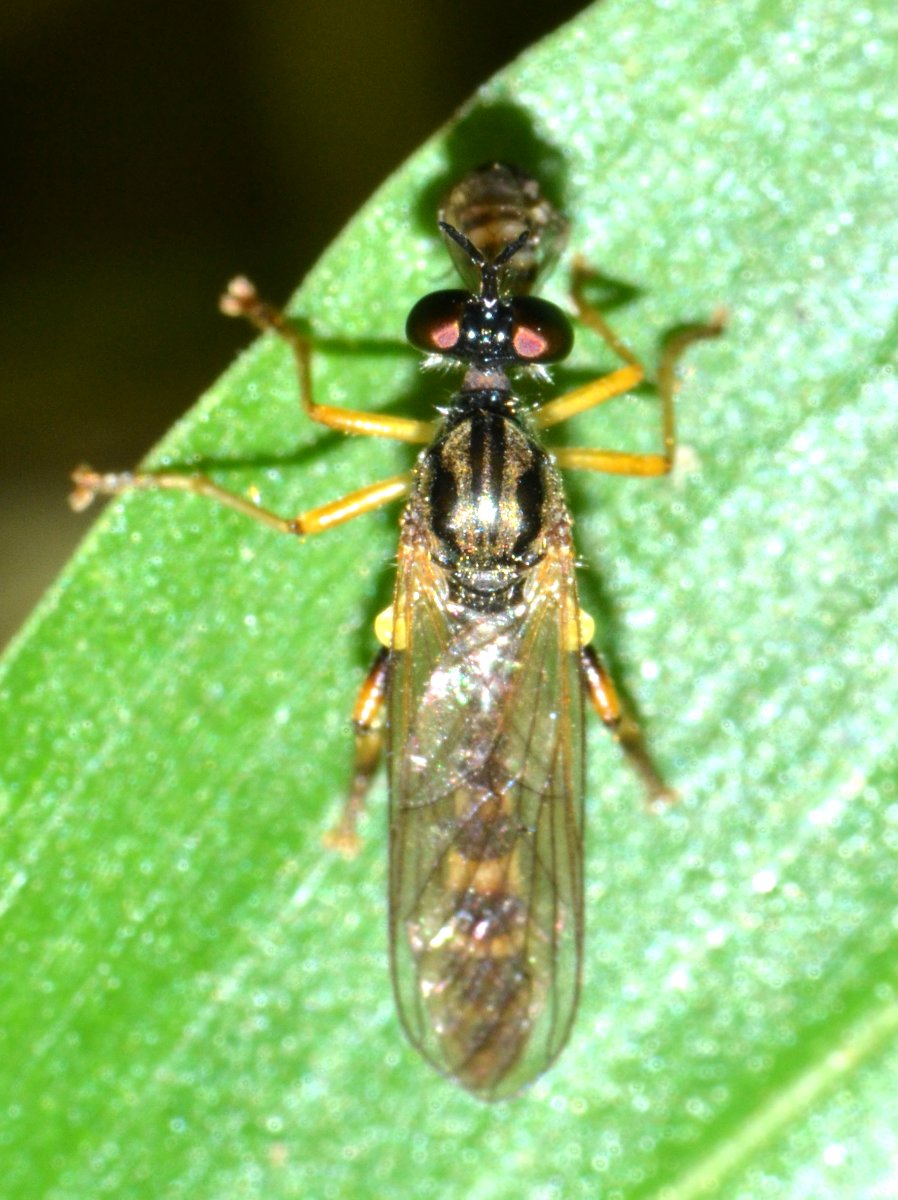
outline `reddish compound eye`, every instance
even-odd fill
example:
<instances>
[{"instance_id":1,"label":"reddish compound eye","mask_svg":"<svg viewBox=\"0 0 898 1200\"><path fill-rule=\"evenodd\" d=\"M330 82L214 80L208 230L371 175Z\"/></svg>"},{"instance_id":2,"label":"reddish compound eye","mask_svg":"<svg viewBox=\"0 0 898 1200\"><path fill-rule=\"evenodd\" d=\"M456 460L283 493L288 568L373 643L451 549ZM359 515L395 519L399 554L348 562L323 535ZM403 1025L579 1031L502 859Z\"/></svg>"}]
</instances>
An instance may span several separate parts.
<instances>
[{"instance_id":1,"label":"reddish compound eye","mask_svg":"<svg viewBox=\"0 0 898 1200\"><path fill-rule=\"evenodd\" d=\"M512 342L520 362L539 364L559 361L569 354L573 344L573 332L567 317L558 307L545 300L529 296L518 296L511 299L512 323Z\"/></svg>"},{"instance_id":2,"label":"reddish compound eye","mask_svg":"<svg viewBox=\"0 0 898 1200\"><path fill-rule=\"evenodd\" d=\"M409 342L418 349L432 353L451 353L458 345L461 335L461 324L466 304L470 299L469 294L461 290L447 290L432 293L424 297L415 304L408 317L406 325L406 335Z\"/></svg>"}]
</instances>

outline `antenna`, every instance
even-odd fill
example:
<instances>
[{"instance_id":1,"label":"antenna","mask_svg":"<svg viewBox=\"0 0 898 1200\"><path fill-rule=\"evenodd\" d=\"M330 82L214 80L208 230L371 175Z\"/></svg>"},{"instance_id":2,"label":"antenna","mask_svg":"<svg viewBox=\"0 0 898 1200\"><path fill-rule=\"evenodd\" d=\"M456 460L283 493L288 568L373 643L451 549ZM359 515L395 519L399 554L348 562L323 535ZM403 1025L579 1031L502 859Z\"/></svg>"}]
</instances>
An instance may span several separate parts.
<instances>
[{"instance_id":1,"label":"antenna","mask_svg":"<svg viewBox=\"0 0 898 1200\"><path fill-rule=\"evenodd\" d=\"M484 299L495 299L498 295L498 272L524 245L531 237L530 230L524 230L515 240L504 247L493 262L488 262L479 250L467 237L447 222L439 221L439 228L461 248L471 261L481 271L481 294Z\"/></svg>"}]
</instances>

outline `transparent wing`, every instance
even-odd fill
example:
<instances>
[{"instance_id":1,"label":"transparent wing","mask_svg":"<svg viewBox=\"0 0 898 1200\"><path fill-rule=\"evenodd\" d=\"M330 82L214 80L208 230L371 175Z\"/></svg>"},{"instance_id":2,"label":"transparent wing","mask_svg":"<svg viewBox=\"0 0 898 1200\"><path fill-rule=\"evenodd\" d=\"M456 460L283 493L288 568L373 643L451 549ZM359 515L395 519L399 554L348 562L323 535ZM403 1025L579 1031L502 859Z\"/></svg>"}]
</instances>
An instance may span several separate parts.
<instances>
[{"instance_id":1,"label":"transparent wing","mask_svg":"<svg viewBox=\"0 0 898 1200\"><path fill-rule=\"evenodd\" d=\"M579 671L579 631L572 548L567 523L558 523L542 561L533 568L519 603L498 613L469 612L450 603L442 570L430 560L428 541L409 512L401 543L394 620L402 635L394 637L389 728L391 799L391 941L394 984L400 1013L411 1040L433 1064L487 1099L511 1094L544 1070L565 1043L578 1000L582 930L583 695Z\"/></svg>"}]
</instances>

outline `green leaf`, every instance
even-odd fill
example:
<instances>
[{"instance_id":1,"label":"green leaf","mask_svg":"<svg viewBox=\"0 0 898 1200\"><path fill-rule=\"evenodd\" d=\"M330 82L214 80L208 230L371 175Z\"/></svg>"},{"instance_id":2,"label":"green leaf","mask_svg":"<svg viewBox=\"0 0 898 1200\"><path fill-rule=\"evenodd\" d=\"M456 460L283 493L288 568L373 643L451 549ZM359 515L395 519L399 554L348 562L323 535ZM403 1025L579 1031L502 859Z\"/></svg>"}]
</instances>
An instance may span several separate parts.
<instances>
[{"instance_id":1,"label":"green leaf","mask_svg":"<svg viewBox=\"0 0 898 1200\"><path fill-rule=\"evenodd\" d=\"M384 512L300 545L190 496L139 494L110 506L7 658L3 679L1 1167L8 1195L54 1197L591 1196L616 1198L887 1196L894 1187L898 932L895 717L898 713L895 318L896 6L749 0L710 5L608 0L532 50L480 91L467 111L387 182L323 258L292 304L322 343L314 369L323 400L416 413L448 392L444 378L422 378L400 335L409 305L451 275L433 226L434 198L458 172L490 156L520 162L544 179L574 217L573 248L636 293L613 311L616 328L650 362L665 331L725 305L732 319L726 338L691 350L678 406L683 450L675 478L660 482L581 476L571 482L585 602L682 802L661 816L644 812L637 787L600 729L591 735L585 991L573 1039L558 1064L522 1098L488 1109L430 1072L401 1037L386 971L383 787L377 788L362 856L348 864L322 852L320 838L340 803L350 754L346 715L372 647L370 620L388 600L396 517ZM282 346L260 339L155 452L154 461L203 465L237 491L256 484L267 506L289 513L403 468L405 448L326 435L298 418L294 373ZM653 446L658 407L644 392L582 419L568 437L613 446ZM614 364L584 333L558 388Z\"/></svg>"}]
</instances>

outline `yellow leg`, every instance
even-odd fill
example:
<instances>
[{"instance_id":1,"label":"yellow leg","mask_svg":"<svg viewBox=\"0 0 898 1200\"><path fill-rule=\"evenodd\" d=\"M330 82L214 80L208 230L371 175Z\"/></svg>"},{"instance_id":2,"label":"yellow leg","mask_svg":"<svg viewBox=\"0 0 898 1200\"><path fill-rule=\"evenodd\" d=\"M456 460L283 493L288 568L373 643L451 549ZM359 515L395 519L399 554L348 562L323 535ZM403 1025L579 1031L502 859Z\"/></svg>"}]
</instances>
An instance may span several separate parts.
<instances>
[{"instance_id":1,"label":"yellow leg","mask_svg":"<svg viewBox=\"0 0 898 1200\"><path fill-rule=\"evenodd\" d=\"M543 429L558 424L599 405L612 398L630 391L640 383L644 376L641 366L627 366L544 404L535 411L534 420L537 427Z\"/></svg>"},{"instance_id":2,"label":"yellow leg","mask_svg":"<svg viewBox=\"0 0 898 1200\"><path fill-rule=\"evenodd\" d=\"M659 365L657 385L662 404L662 426L663 452L659 454L632 453L595 448L558 448L552 451L560 467L642 477L660 476L669 473L673 466L676 450L676 431L674 401L676 389L676 367L682 354L693 342L719 336L724 329L724 319L722 315L705 325L693 326L680 331L668 339L664 347ZM584 392L624 374L625 369L579 391ZM558 404L577 396L576 392L551 403ZM582 405L575 411L581 411L590 405ZM596 404L609 397L602 395Z\"/></svg>"},{"instance_id":3,"label":"yellow leg","mask_svg":"<svg viewBox=\"0 0 898 1200\"><path fill-rule=\"evenodd\" d=\"M290 325L280 310L261 299L250 281L242 277L232 280L220 302L221 310L227 315L245 317L261 331L273 331L289 345L295 357L299 381L301 403L306 414L314 421L346 434L380 437L411 443L426 444L433 440L435 423L390 415L346 409L314 402L311 374L311 346L307 339Z\"/></svg>"},{"instance_id":4,"label":"yellow leg","mask_svg":"<svg viewBox=\"0 0 898 1200\"><path fill-rule=\"evenodd\" d=\"M614 735L631 765L641 779L651 801L672 801L677 795L665 784L653 762L640 730L635 721L623 712L613 680L592 645L586 645L581 652L581 670L585 688L595 710L604 724Z\"/></svg>"},{"instance_id":5,"label":"yellow leg","mask_svg":"<svg viewBox=\"0 0 898 1200\"><path fill-rule=\"evenodd\" d=\"M382 754L386 694L389 664L389 652L382 647L358 693L353 714L353 722L355 733L355 758L350 790L340 819L335 827L324 836L325 846L348 857L354 856L360 847L356 825Z\"/></svg>"},{"instance_id":6,"label":"yellow leg","mask_svg":"<svg viewBox=\"0 0 898 1200\"><path fill-rule=\"evenodd\" d=\"M722 313L707 324L686 328L669 338L664 347L658 370L657 386L662 405L662 426L663 454L638 454L602 449L560 448L553 452L561 467L646 477L667 474L672 468L676 446L674 399L676 388L676 366L685 349L694 341L719 336L724 326ZM579 261L574 266L572 296L582 322L598 334L627 365L595 381L547 403L537 410L534 420L538 428L548 428L631 390L645 377L645 370L636 356L609 326L600 312L584 298L584 287L590 277L590 271Z\"/></svg>"},{"instance_id":7,"label":"yellow leg","mask_svg":"<svg viewBox=\"0 0 898 1200\"><path fill-rule=\"evenodd\" d=\"M647 454L635 454L617 451L588 448L560 448L551 450L559 466L566 469L582 469L614 474L642 477L648 477L664 475L670 471L672 462L667 456Z\"/></svg>"},{"instance_id":8,"label":"yellow leg","mask_svg":"<svg viewBox=\"0 0 898 1200\"><path fill-rule=\"evenodd\" d=\"M584 298L584 286L592 275L580 259L574 265L571 295L582 322L600 336L619 358L627 365L593 382L545 404L534 414L538 428L548 428L596 406L614 397L630 391L640 383L645 376L644 368L636 356L607 323L601 313Z\"/></svg>"},{"instance_id":9,"label":"yellow leg","mask_svg":"<svg viewBox=\"0 0 898 1200\"><path fill-rule=\"evenodd\" d=\"M169 472L128 472L101 474L84 465L73 473L74 489L69 498L71 507L76 511L83 511L98 495L116 495L131 490L180 490L211 499L281 532L303 536L322 532L406 495L411 487L411 473L406 473L373 483L328 503L309 510L294 517L284 517L256 504L249 498L227 490L204 476Z\"/></svg>"}]
</instances>

